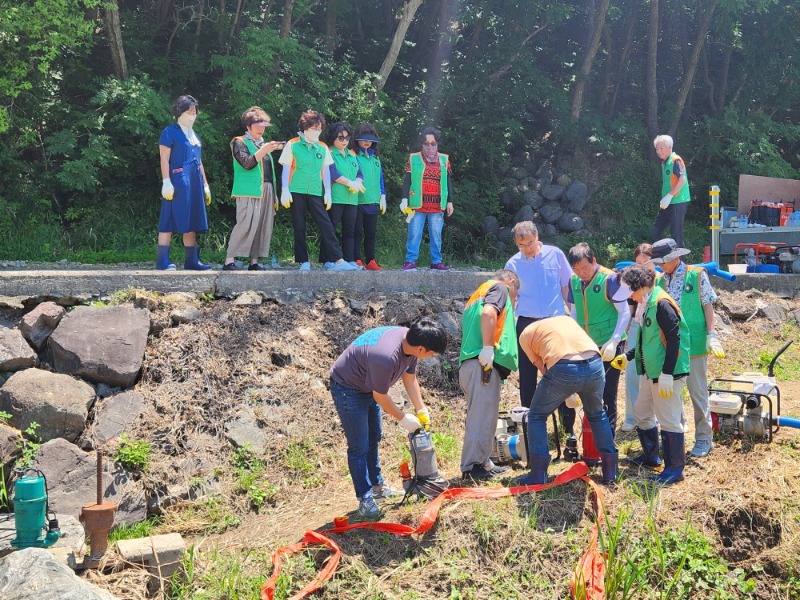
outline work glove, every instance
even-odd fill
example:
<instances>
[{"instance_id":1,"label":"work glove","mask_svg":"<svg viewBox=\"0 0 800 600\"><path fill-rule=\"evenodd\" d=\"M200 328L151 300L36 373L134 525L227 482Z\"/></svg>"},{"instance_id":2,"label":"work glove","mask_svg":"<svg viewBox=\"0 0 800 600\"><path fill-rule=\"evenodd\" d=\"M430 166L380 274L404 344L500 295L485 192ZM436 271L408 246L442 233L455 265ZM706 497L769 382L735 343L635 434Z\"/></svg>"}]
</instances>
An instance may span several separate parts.
<instances>
[{"instance_id":1,"label":"work glove","mask_svg":"<svg viewBox=\"0 0 800 600\"><path fill-rule=\"evenodd\" d=\"M479 364L485 369L492 368L494 360L494 346L483 346L478 356Z\"/></svg>"},{"instance_id":2,"label":"work glove","mask_svg":"<svg viewBox=\"0 0 800 600\"><path fill-rule=\"evenodd\" d=\"M292 202L292 197L288 187L283 187L282 189L281 196L280 200L283 207L289 209Z\"/></svg>"},{"instance_id":3,"label":"work glove","mask_svg":"<svg viewBox=\"0 0 800 600\"><path fill-rule=\"evenodd\" d=\"M707 354L718 358L725 358L725 352L718 338L716 331L711 331L713 332L708 332L707 341Z\"/></svg>"},{"instance_id":4,"label":"work glove","mask_svg":"<svg viewBox=\"0 0 800 600\"><path fill-rule=\"evenodd\" d=\"M174 196L174 187L169 178L165 178L167 179L163 179L162 184L161 194L164 199L169 201L173 200Z\"/></svg>"},{"instance_id":5,"label":"work glove","mask_svg":"<svg viewBox=\"0 0 800 600\"><path fill-rule=\"evenodd\" d=\"M425 407L416 412L416 415L422 427L427 431L430 427L430 414L428 409L429 408Z\"/></svg>"},{"instance_id":6,"label":"work glove","mask_svg":"<svg viewBox=\"0 0 800 600\"><path fill-rule=\"evenodd\" d=\"M575 409L582 407L582 402L580 398L577 393L575 393L566 398L565 403L568 408Z\"/></svg>"},{"instance_id":7,"label":"work glove","mask_svg":"<svg viewBox=\"0 0 800 600\"><path fill-rule=\"evenodd\" d=\"M625 354L620 354L614 358L610 362L611 366L618 370L623 371L626 367L628 363L627 358Z\"/></svg>"},{"instance_id":8,"label":"work glove","mask_svg":"<svg viewBox=\"0 0 800 600\"><path fill-rule=\"evenodd\" d=\"M410 433L412 433L418 430L422 427L420 419L413 415L408 414L404 414L404 417L399 421L399 425L405 429Z\"/></svg>"},{"instance_id":9,"label":"work glove","mask_svg":"<svg viewBox=\"0 0 800 600\"><path fill-rule=\"evenodd\" d=\"M661 199L660 203L660 207L661 209L665 209L669 206L671 201L673 197L673 195L674 194L668 193Z\"/></svg>"},{"instance_id":10,"label":"work glove","mask_svg":"<svg viewBox=\"0 0 800 600\"><path fill-rule=\"evenodd\" d=\"M330 192L326 191L324 194L324 201L326 210L330 210L332 206L332 197Z\"/></svg>"},{"instance_id":11,"label":"work glove","mask_svg":"<svg viewBox=\"0 0 800 600\"><path fill-rule=\"evenodd\" d=\"M211 202L211 194L209 185L207 183L205 184L204 185L204 190L205 202L206 206L210 206Z\"/></svg>"},{"instance_id":12,"label":"work glove","mask_svg":"<svg viewBox=\"0 0 800 600\"><path fill-rule=\"evenodd\" d=\"M659 376L658 381L658 392L660 397L664 398L668 398L672 396L674 389L674 380L672 375L669 375L662 372Z\"/></svg>"},{"instance_id":13,"label":"work glove","mask_svg":"<svg viewBox=\"0 0 800 600\"><path fill-rule=\"evenodd\" d=\"M363 183L360 178L355 180L348 180L346 185L351 193L361 193L365 191Z\"/></svg>"},{"instance_id":14,"label":"work glove","mask_svg":"<svg viewBox=\"0 0 800 600\"><path fill-rule=\"evenodd\" d=\"M601 349L601 357L603 362L607 362L611 361L615 358L617 350L618 345L620 340L616 337L612 337Z\"/></svg>"},{"instance_id":15,"label":"work glove","mask_svg":"<svg viewBox=\"0 0 800 600\"><path fill-rule=\"evenodd\" d=\"M408 225L412 220L414 218L415 214L416 211L409 209L407 212L408 214L405 220L405 221Z\"/></svg>"},{"instance_id":16,"label":"work glove","mask_svg":"<svg viewBox=\"0 0 800 600\"><path fill-rule=\"evenodd\" d=\"M405 214L409 213L410 209L408 207L408 199L406 198L402 198L399 206L401 213Z\"/></svg>"},{"instance_id":17,"label":"work glove","mask_svg":"<svg viewBox=\"0 0 800 600\"><path fill-rule=\"evenodd\" d=\"M380 197L379 206L381 214L385 214L386 212L386 195L381 193Z\"/></svg>"}]
</instances>

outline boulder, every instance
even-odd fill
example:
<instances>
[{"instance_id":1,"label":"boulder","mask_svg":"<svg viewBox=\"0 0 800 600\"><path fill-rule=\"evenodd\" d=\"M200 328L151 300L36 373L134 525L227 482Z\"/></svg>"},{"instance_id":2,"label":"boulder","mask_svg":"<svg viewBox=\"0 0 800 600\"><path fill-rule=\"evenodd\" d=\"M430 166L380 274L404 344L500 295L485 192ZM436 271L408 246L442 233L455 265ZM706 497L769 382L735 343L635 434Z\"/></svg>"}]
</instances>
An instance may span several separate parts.
<instances>
[{"instance_id":1,"label":"boulder","mask_svg":"<svg viewBox=\"0 0 800 600\"><path fill-rule=\"evenodd\" d=\"M237 412L233 419L225 423L228 440L236 447L242 447L246 446L259 451L267 445L269 440L267 433L258 423L254 412L248 408L243 408Z\"/></svg>"},{"instance_id":2,"label":"boulder","mask_svg":"<svg viewBox=\"0 0 800 600\"><path fill-rule=\"evenodd\" d=\"M133 391L127 391L98 401L95 407L94 423L86 437L91 440L93 448L100 447L108 441L118 437L128 429L132 424L145 410L147 406L143 394Z\"/></svg>"},{"instance_id":3,"label":"boulder","mask_svg":"<svg viewBox=\"0 0 800 600\"><path fill-rule=\"evenodd\" d=\"M551 202L559 200L562 196L564 192L564 187L559 185L551 184L543 185L541 190L541 194L546 200Z\"/></svg>"},{"instance_id":4,"label":"boulder","mask_svg":"<svg viewBox=\"0 0 800 600\"><path fill-rule=\"evenodd\" d=\"M22 369L26 369L35 366L37 359L37 355L24 338L22 333L17 329L0 328L0 371L18 371Z\"/></svg>"},{"instance_id":5,"label":"boulder","mask_svg":"<svg viewBox=\"0 0 800 600\"><path fill-rule=\"evenodd\" d=\"M65 314L65 309L53 302L46 302L39 305L34 309L23 317L19 325L19 328L26 340L37 350L41 350L46 342Z\"/></svg>"},{"instance_id":6,"label":"boulder","mask_svg":"<svg viewBox=\"0 0 800 600\"><path fill-rule=\"evenodd\" d=\"M481 228L482 233L495 235L499 230L500 226L497 218L491 215L485 216L485 218Z\"/></svg>"},{"instance_id":7,"label":"boulder","mask_svg":"<svg viewBox=\"0 0 800 600\"><path fill-rule=\"evenodd\" d=\"M765 318L770 321L776 323L782 323L786 321L787 315L785 309L777 303L767 303L758 309L758 316Z\"/></svg>"},{"instance_id":8,"label":"boulder","mask_svg":"<svg viewBox=\"0 0 800 600\"><path fill-rule=\"evenodd\" d=\"M514 217L514 224L524 221L529 221L533 220L534 216L534 211L532 207L528 205L524 205L517 211Z\"/></svg>"},{"instance_id":9,"label":"boulder","mask_svg":"<svg viewBox=\"0 0 800 600\"><path fill-rule=\"evenodd\" d=\"M386 324L408 326L416 319L422 315L425 307L424 299L407 296L406 294L402 294L399 300L388 300L384 308L384 321Z\"/></svg>"},{"instance_id":10,"label":"boulder","mask_svg":"<svg viewBox=\"0 0 800 600\"><path fill-rule=\"evenodd\" d=\"M42 470L48 482L49 500L50 509L56 512L78 516L84 504L95 503L97 494L97 457L95 452L86 453L62 437L47 442L40 447L35 457L33 466ZM114 464L111 458L104 456L102 491L104 500L119 504L115 516L115 523L133 524L145 519L147 505L143 485L132 478L129 472L122 467Z\"/></svg>"},{"instance_id":11,"label":"boulder","mask_svg":"<svg viewBox=\"0 0 800 600\"><path fill-rule=\"evenodd\" d=\"M757 309L752 302L745 299L739 295L727 297L720 297L718 301L719 307L726 311L731 318L739 320L745 320L753 316Z\"/></svg>"},{"instance_id":12,"label":"boulder","mask_svg":"<svg viewBox=\"0 0 800 600\"><path fill-rule=\"evenodd\" d=\"M552 224L548 224L543 227L542 237L550 237L555 236L558 232L557 228Z\"/></svg>"},{"instance_id":13,"label":"boulder","mask_svg":"<svg viewBox=\"0 0 800 600\"><path fill-rule=\"evenodd\" d=\"M523 199L523 204L530 206L534 211L541 207L544 202L544 198L539 194L534 191L529 191L524 194Z\"/></svg>"},{"instance_id":14,"label":"boulder","mask_svg":"<svg viewBox=\"0 0 800 600\"><path fill-rule=\"evenodd\" d=\"M537 171L535 175L538 180L544 185L547 185L551 183L553 179L553 174L552 170L547 162L543 162Z\"/></svg>"},{"instance_id":15,"label":"boulder","mask_svg":"<svg viewBox=\"0 0 800 600\"><path fill-rule=\"evenodd\" d=\"M263 299L259 292L252 291L245 291L238 295L232 304L236 306L258 306L263 303Z\"/></svg>"},{"instance_id":16,"label":"boulder","mask_svg":"<svg viewBox=\"0 0 800 600\"><path fill-rule=\"evenodd\" d=\"M0 597L6 600L29 600L33 598L37 600L116 600L115 596L87 581L78 577L73 570L61 562L45 548L27 548L10 554L0 561Z\"/></svg>"},{"instance_id":17,"label":"boulder","mask_svg":"<svg viewBox=\"0 0 800 600\"><path fill-rule=\"evenodd\" d=\"M22 433L17 429L0 421L0 477L3 477L3 470L11 465L20 454L20 445L22 441Z\"/></svg>"},{"instance_id":18,"label":"boulder","mask_svg":"<svg viewBox=\"0 0 800 600\"><path fill-rule=\"evenodd\" d=\"M558 219L558 227L561 231L568 232L573 232L581 230L584 226L584 222L582 218L573 212L566 212Z\"/></svg>"},{"instance_id":19,"label":"boulder","mask_svg":"<svg viewBox=\"0 0 800 600\"><path fill-rule=\"evenodd\" d=\"M528 171L522 167L518 167L512 170L511 176L518 180L522 180L526 179L529 175Z\"/></svg>"},{"instance_id":20,"label":"boulder","mask_svg":"<svg viewBox=\"0 0 800 600\"><path fill-rule=\"evenodd\" d=\"M125 306L116 306L107 308L79 307L64 317L50 338L50 347L56 372L77 375L96 383L102 382L127 388L133 385L141 368L150 326L150 319L148 310Z\"/></svg>"},{"instance_id":21,"label":"boulder","mask_svg":"<svg viewBox=\"0 0 800 600\"><path fill-rule=\"evenodd\" d=\"M578 213L584 209L588 200L588 193L587 186L582 182L578 181L574 181L566 187L562 200L567 205L567 209L571 212Z\"/></svg>"},{"instance_id":22,"label":"boulder","mask_svg":"<svg viewBox=\"0 0 800 600\"><path fill-rule=\"evenodd\" d=\"M460 317L458 314L448 311L440 312L436 317L436 321L440 324L447 334L455 336L460 336L461 332L461 322Z\"/></svg>"},{"instance_id":23,"label":"boulder","mask_svg":"<svg viewBox=\"0 0 800 600\"><path fill-rule=\"evenodd\" d=\"M539 214L546 224L556 224L561 217L564 211L560 204L555 202L551 202L546 204L540 209Z\"/></svg>"},{"instance_id":24,"label":"boulder","mask_svg":"<svg viewBox=\"0 0 800 600\"><path fill-rule=\"evenodd\" d=\"M38 369L29 369L15 373L0 389L0 410L10 413L9 423L24 432L34 421L40 426L36 433L44 442L57 438L65 438L71 441L76 440L84 430L89 411L95 399L95 391L90 385L66 375L53 373Z\"/></svg>"},{"instance_id":25,"label":"boulder","mask_svg":"<svg viewBox=\"0 0 800 600\"><path fill-rule=\"evenodd\" d=\"M197 320L202 316L202 312L196 307L192 305L187 305L174 309L170 314L170 318L173 324L185 324L193 322Z\"/></svg>"},{"instance_id":26,"label":"boulder","mask_svg":"<svg viewBox=\"0 0 800 600\"><path fill-rule=\"evenodd\" d=\"M556 179L556 183L561 186L566 187L570 185L572 181L570 177L568 175L564 174L560 174Z\"/></svg>"}]
</instances>

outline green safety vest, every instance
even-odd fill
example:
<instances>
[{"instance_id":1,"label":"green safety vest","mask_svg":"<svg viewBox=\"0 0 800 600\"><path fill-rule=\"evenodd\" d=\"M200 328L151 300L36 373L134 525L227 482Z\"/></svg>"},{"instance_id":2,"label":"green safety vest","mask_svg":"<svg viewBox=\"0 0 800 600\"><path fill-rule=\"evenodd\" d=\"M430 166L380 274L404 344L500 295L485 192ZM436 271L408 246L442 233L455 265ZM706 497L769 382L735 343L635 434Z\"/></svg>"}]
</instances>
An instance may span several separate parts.
<instances>
[{"instance_id":1,"label":"green safety vest","mask_svg":"<svg viewBox=\"0 0 800 600\"><path fill-rule=\"evenodd\" d=\"M422 207L422 180L425 164L425 162L420 152L410 154L411 171L410 176L410 191L408 200L410 209L418 209ZM448 180L447 167L449 160L448 155L439 153L438 158L441 169L440 184L440 207L443 211L446 207L448 196Z\"/></svg>"},{"instance_id":2,"label":"green safety vest","mask_svg":"<svg viewBox=\"0 0 800 600\"><path fill-rule=\"evenodd\" d=\"M382 170L381 162L378 156L373 153L358 152L358 159L364 179L365 192L359 195L359 205L379 203L381 194L380 185L380 181Z\"/></svg>"},{"instance_id":3,"label":"green safety vest","mask_svg":"<svg viewBox=\"0 0 800 600\"><path fill-rule=\"evenodd\" d=\"M289 192L319 196L323 196L323 186L322 171L327 150L327 146L321 142L310 145L297 136L290 141L292 153L292 162L289 166L290 170L289 179Z\"/></svg>"},{"instance_id":4,"label":"green safety vest","mask_svg":"<svg viewBox=\"0 0 800 600\"><path fill-rule=\"evenodd\" d=\"M345 150L344 155L340 150L335 148L331 153L334 161L334 165L339 174L350 180L355 180L359 169L358 162L355 153L351 150ZM332 181L332 204L357 205L359 193L350 192L348 186Z\"/></svg>"},{"instance_id":5,"label":"green safety vest","mask_svg":"<svg viewBox=\"0 0 800 600\"><path fill-rule=\"evenodd\" d=\"M610 269L600 266L592 279L584 289L580 278L573 274L570 281L573 298L576 310L576 319L578 323L598 346L602 347L612 336L618 320L619 314L607 293L607 285L609 276L615 274ZM626 337L623 333L622 340Z\"/></svg>"},{"instance_id":6,"label":"green safety vest","mask_svg":"<svg viewBox=\"0 0 800 600\"><path fill-rule=\"evenodd\" d=\"M662 197L671 192L672 187L677 183L678 179L673 172L673 164L676 159L682 161L684 168L684 173L686 180L676 196L673 197L670 204L675 204L689 202L690 196L688 174L686 173L685 162L677 154L673 152L662 165Z\"/></svg>"},{"instance_id":7,"label":"green safety vest","mask_svg":"<svg viewBox=\"0 0 800 600\"><path fill-rule=\"evenodd\" d=\"M661 374L666 354L666 341L659 327L656 315L658 302L662 299L668 299L675 307L680 317L680 336L679 353L673 375L689 374L689 349L690 343L688 327L681 311L676 302L663 289L654 288L642 318L642 323L639 333L639 338L636 350L636 371L638 375L646 374L649 379L657 379Z\"/></svg>"},{"instance_id":8,"label":"green safety vest","mask_svg":"<svg viewBox=\"0 0 800 600\"><path fill-rule=\"evenodd\" d=\"M481 315L484 305L484 298L491 287L498 282L490 279L481 285L467 301L462 318L462 341L459 359L460 363L478 356L483 347L483 338L481 330ZM515 322L512 302L509 294L504 308L498 315L493 340L495 351L494 362L511 371L516 371L518 367L518 349Z\"/></svg>"},{"instance_id":9,"label":"green safety vest","mask_svg":"<svg viewBox=\"0 0 800 600\"><path fill-rule=\"evenodd\" d=\"M263 168L262 161L258 161L256 167L252 169L246 169L233 157L233 168L234 178L231 197L245 197L262 198L263 194ZM238 140L242 141L253 156L259 150L251 140L243 136L232 138L230 145L232 151L234 142ZM271 166L272 179L273 189L276 189L276 185L274 163L271 155L267 153Z\"/></svg>"},{"instance_id":10,"label":"green safety vest","mask_svg":"<svg viewBox=\"0 0 800 600\"><path fill-rule=\"evenodd\" d=\"M707 355L707 325L700 292L700 281L703 268L688 265L684 276L684 280L680 298L676 300L679 304L682 313L688 325L690 337L690 356L693 358ZM662 276L656 284L666 290L666 280Z\"/></svg>"}]
</instances>

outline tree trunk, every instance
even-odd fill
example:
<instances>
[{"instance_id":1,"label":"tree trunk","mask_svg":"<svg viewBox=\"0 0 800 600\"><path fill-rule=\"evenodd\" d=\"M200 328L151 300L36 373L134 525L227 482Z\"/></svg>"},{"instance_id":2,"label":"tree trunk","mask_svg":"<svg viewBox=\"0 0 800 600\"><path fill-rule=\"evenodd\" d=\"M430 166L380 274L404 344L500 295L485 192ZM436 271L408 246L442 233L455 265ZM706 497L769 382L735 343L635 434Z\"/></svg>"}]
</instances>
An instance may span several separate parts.
<instances>
[{"instance_id":1,"label":"tree trunk","mask_svg":"<svg viewBox=\"0 0 800 600\"><path fill-rule=\"evenodd\" d=\"M243 0L237 0L236 10L235 10L230 29L229 33L228 42L228 47L236 32L241 14L243 5Z\"/></svg>"},{"instance_id":2,"label":"tree trunk","mask_svg":"<svg viewBox=\"0 0 800 600\"><path fill-rule=\"evenodd\" d=\"M325 19L325 26L326 44L329 52L333 54L338 46L337 33L337 24L339 0L328 0Z\"/></svg>"},{"instance_id":3,"label":"tree trunk","mask_svg":"<svg viewBox=\"0 0 800 600\"><path fill-rule=\"evenodd\" d=\"M650 7L648 23L648 45L646 69L646 86L645 119L649 137L652 141L659 132L658 117L657 65L659 22L659 0L650 0Z\"/></svg>"},{"instance_id":4,"label":"tree trunk","mask_svg":"<svg viewBox=\"0 0 800 600\"><path fill-rule=\"evenodd\" d=\"M262 22L262 28L266 28L268 26L268 22L270 17L273 4L273 0L267 0L264 11Z\"/></svg>"},{"instance_id":5,"label":"tree trunk","mask_svg":"<svg viewBox=\"0 0 800 600\"><path fill-rule=\"evenodd\" d=\"M452 24L456 16L459 3L455 0L441 0L436 34L436 41L429 68L428 77L428 100L426 112L429 122L437 122L438 112L443 86L443 75L445 67L445 63L449 61L453 47Z\"/></svg>"},{"instance_id":6,"label":"tree trunk","mask_svg":"<svg viewBox=\"0 0 800 600\"><path fill-rule=\"evenodd\" d=\"M285 0L284 7L279 34L279 38L283 40L287 39L291 33L293 12L296 0ZM276 78L279 71L282 58L281 54L277 52L273 60L273 64L269 74L268 80L273 80ZM268 83L267 88L267 92L270 86Z\"/></svg>"},{"instance_id":7,"label":"tree trunk","mask_svg":"<svg viewBox=\"0 0 800 600\"><path fill-rule=\"evenodd\" d=\"M204 18L205 4L205 0L201 0L200 4L199 15L195 35L195 39L194 43L193 50L196 54L198 51L200 38L202 31L202 26Z\"/></svg>"},{"instance_id":8,"label":"tree trunk","mask_svg":"<svg viewBox=\"0 0 800 600\"><path fill-rule=\"evenodd\" d=\"M172 15L173 11L174 0L159 0L157 10L157 16L156 25L154 29L155 31L159 31L166 26Z\"/></svg>"},{"instance_id":9,"label":"tree trunk","mask_svg":"<svg viewBox=\"0 0 800 600\"><path fill-rule=\"evenodd\" d=\"M577 123L579 119L584 97L587 81L596 55L599 48L601 36L610 0L601 0L594 22L594 26L583 63L580 69L574 89L570 117L571 124Z\"/></svg>"},{"instance_id":10,"label":"tree trunk","mask_svg":"<svg viewBox=\"0 0 800 600\"><path fill-rule=\"evenodd\" d=\"M117 0L106 0L104 11L105 11L105 26L108 38L115 74L119 79L124 80L129 79L129 73L124 48Z\"/></svg>"},{"instance_id":11,"label":"tree trunk","mask_svg":"<svg viewBox=\"0 0 800 600\"><path fill-rule=\"evenodd\" d=\"M677 100L675 112L668 131L669 135L674 136L680 121L686 102L689 92L691 88L698 65L701 51L704 45L705 38L708 31L713 14L718 0L710 0L708 7L702 20L698 25L697 31L692 52Z\"/></svg>"},{"instance_id":12,"label":"tree trunk","mask_svg":"<svg viewBox=\"0 0 800 600\"><path fill-rule=\"evenodd\" d=\"M408 29L417 11L421 5L423 0L406 0L404 4L403 11L389 49L377 76L375 84L375 91L380 92L386 84L388 78L396 63L403 42Z\"/></svg>"},{"instance_id":13,"label":"tree trunk","mask_svg":"<svg viewBox=\"0 0 800 600\"><path fill-rule=\"evenodd\" d=\"M635 0L631 5L629 15L629 19L626 37L625 45L618 64L616 74L616 78L610 100L608 104L606 113L608 117L612 117L615 110L615 106L618 95L627 67L634 43L634 34L637 17L638 0Z\"/></svg>"}]
</instances>

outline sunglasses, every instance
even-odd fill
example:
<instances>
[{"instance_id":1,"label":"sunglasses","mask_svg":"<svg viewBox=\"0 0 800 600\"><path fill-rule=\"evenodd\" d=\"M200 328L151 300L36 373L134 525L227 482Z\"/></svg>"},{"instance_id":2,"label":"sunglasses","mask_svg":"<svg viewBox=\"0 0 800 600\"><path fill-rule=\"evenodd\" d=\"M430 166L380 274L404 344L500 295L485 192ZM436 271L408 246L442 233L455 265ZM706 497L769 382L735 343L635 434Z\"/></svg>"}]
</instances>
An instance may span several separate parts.
<instances>
[{"instance_id":1,"label":"sunglasses","mask_svg":"<svg viewBox=\"0 0 800 600\"><path fill-rule=\"evenodd\" d=\"M349 135L343 135L339 134L341 135L337 135L336 139L340 141L347 141L351 138L350 137Z\"/></svg>"}]
</instances>

